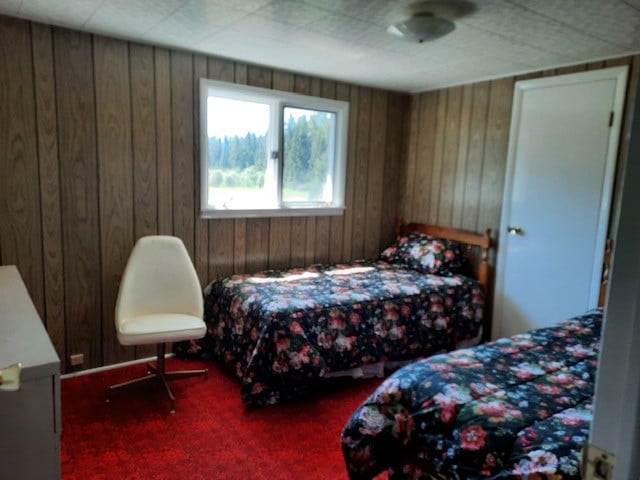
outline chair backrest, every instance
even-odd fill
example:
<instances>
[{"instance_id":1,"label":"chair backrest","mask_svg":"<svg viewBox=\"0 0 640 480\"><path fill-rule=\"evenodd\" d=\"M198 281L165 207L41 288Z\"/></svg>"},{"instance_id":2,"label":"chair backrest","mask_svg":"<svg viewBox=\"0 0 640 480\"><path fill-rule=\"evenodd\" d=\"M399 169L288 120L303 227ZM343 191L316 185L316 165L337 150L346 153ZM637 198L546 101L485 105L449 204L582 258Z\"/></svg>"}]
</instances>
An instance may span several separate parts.
<instances>
[{"instance_id":1,"label":"chair backrest","mask_svg":"<svg viewBox=\"0 0 640 480\"><path fill-rule=\"evenodd\" d=\"M116 306L115 317L116 325L133 316L162 313L178 313L203 318L203 298L202 289L197 274L182 240L172 236L157 236L143 237L138 240L131 253L122 277Z\"/></svg>"}]
</instances>

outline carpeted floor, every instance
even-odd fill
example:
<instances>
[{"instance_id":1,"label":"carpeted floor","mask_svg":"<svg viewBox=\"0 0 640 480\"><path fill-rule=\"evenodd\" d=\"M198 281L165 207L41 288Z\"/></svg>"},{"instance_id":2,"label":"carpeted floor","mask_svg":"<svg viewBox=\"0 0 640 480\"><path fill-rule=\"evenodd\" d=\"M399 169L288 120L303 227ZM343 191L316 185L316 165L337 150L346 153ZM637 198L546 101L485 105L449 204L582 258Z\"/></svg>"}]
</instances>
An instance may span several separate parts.
<instances>
[{"instance_id":1,"label":"carpeted floor","mask_svg":"<svg viewBox=\"0 0 640 480\"><path fill-rule=\"evenodd\" d=\"M167 370L209 367L209 379L193 378L175 381L170 384L177 400L177 414L169 414L169 402L161 391L148 386L115 393L110 404L104 402L104 387L145 374L142 364L62 380L62 480L121 479L151 480L173 479L206 480L212 479L237 480L330 480L347 478L340 447L340 432L349 415L379 383L380 379L338 381L329 385L319 393L304 401L246 410L240 400L239 381L228 377L213 363L168 359Z\"/></svg>"}]
</instances>

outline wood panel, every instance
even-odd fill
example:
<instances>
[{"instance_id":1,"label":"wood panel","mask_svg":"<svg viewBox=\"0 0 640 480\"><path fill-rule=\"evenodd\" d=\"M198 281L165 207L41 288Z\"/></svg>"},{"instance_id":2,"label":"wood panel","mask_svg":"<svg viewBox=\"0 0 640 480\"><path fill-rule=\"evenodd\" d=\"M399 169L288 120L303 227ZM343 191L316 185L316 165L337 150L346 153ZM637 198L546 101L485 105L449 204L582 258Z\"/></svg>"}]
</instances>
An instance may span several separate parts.
<instances>
[{"instance_id":1,"label":"wood panel","mask_svg":"<svg viewBox=\"0 0 640 480\"><path fill-rule=\"evenodd\" d=\"M157 204L158 220L158 233L162 235L173 235L173 202L172 159L171 109L170 53L166 50L156 48L154 52L156 125L156 157L158 206Z\"/></svg>"},{"instance_id":2,"label":"wood panel","mask_svg":"<svg viewBox=\"0 0 640 480\"><path fill-rule=\"evenodd\" d=\"M365 202L365 239L363 253L363 258L373 258L378 254L381 241L381 232L380 232L382 212L383 182L385 155L387 121L388 93L380 90L374 90L372 94L370 131L369 140L369 152L367 166L367 184Z\"/></svg>"},{"instance_id":3,"label":"wood panel","mask_svg":"<svg viewBox=\"0 0 640 480\"><path fill-rule=\"evenodd\" d=\"M97 150L98 159L100 234L102 277L102 315L103 361L106 365L133 358L136 350L119 346L114 325L114 312L121 275L133 245L133 166L131 146L131 117L128 49L126 43L97 35L93 42L94 54Z\"/></svg>"},{"instance_id":4,"label":"wood panel","mask_svg":"<svg viewBox=\"0 0 640 480\"><path fill-rule=\"evenodd\" d=\"M14 21L3 18L0 22L0 105L0 156L2 160L0 174L0 211L2 215L0 223L0 242L2 246L2 263L16 265L32 297L41 318L45 317L44 304L43 281L41 217L39 191L35 187L38 183L38 167L35 110L35 94L33 88L33 72L31 50L30 26L28 22Z\"/></svg>"},{"instance_id":5,"label":"wood panel","mask_svg":"<svg viewBox=\"0 0 640 480\"><path fill-rule=\"evenodd\" d=\"M512 102L514 82L512 78L491 81L489 107L487 117L487 124L481 194L480 199L481 209L478 220L478 228L481 232L487 228L492 228L492 235L494 239L498 238L505 175Z\"/></svg>"},{"instance_id":6,"label":"wood panel","mask_svg":"<svg viewBox=\"0 0 640 480\"><path fill-rule=\"evenodd\" d=\"M473 96L473 85L467 85L463 87L462 98L462 102L460 115L459 134L459 143L456 170L456 176L452 188L453 192L451 200L453 209L452 216L450 223L459 228L462 226L462 220L463 214L468 155L470 131L471 111Z\"/></svg>"},{"instance_id":7,"label":"wood panel","mask_svg":"<svg viewBox=\"0 0 640 480\"><path fill-rule=\"evenodd\" d=\"M403 187L399 189L399 200L398 200L400 211L409 218L419 222L419 217L414 210L415 206L415 189L424 185L425 181L416 181L415 175L417 162L418 148L418 137L424 138L430 128L419 129L420 113L419 105L430 93L426 93L422 95L415 95L411 97L407 122L407 126L403 140L404 150L404 161L400 164L401 171L400 176ZM428 152L428 144L421 152ZM433 145L432 141L429 145Z\"/></svg>"},{"instance_id":8,"label":"wood panel","mask_svg":"<svg viewBox=\"0 0 640 480\"><path fill-rule=\"evenodd\" d=\"M180 51L172 51L170 55L171 59L171 127L172 149L173 229L173 234L182 240L193 261L195 248L194 243L194 220L195 198L194 168L193 121L193 55Z\"/></svg>"},{"instance_id":9,"label":"wood panel","mask_svg":"<svg viewBox=\"0 0 640 480\"><path fill-rule=\"evenodd\" d=\"M268 266L269 269L284 269L290 266L290 253L291 231L291 220L288 218L271 218L269 228L269 234L268 245L269 243Z\"/></svg>"},{"instance_id":10,"label":"wood panel","mask_svg":"<svg viewBox=\"0 0 640 480\"><path fill-rule=\"evenodd\" d=\"M158 233L158 203L156 153L157 138L156 133L155 77L154 70L154 55L152 47L132 44L129 50L129 61L131 76L131 118L133 158L134 233L135 238L147 235L153 235Z\"/></svg>"},{"instance_id":11,"label":"wood panel","mask_svg":"<svg viewBox=\"0 0 640 480\"><path fill-rule=\"evenodd\" d=\"M56 85L61 87L56 89L60 174L65 286L66 341L68 354L84 353L85 367L101 366L103 349L101 295L102 273L100 263L100 252L96 139L95 91L93 70L92 37L86 34L64 29L54 29L54 41Z\"/></svg>"},{"instance_id":12,"label":"wood panel","mask_svg":"<svg viewBox=\"0 0 640 480\"><path fill-rule=\"evenodd\" d=\"M193 148L194 182L193 189L195 193L195 200L193 209L195 234L194 245L195 250L194 255L194 259L195 267L202 285L209 284L209 227L206 219L201 218L200 214L201 206L201 175L206 175L208 172L201 172L200 118L200 109L199 86L200 78L207 78L208 71L207 58L202 55L195 55L193 61L193 84L192 88L193 96Z\"/></svg>"},{"instance_id":13,"label":"wood panel","mask_svg":"<svg viewBox=\"0 0 640 480\"><path fill-rule=\"evenodd\" d=\"M428 208L426 208L428 223L437 224L437 215L442 193L441 184L440 185L444 159L444 147L446 140L446 113L450 90L442 90L437 92L438 98L437 108L435 116L436 120L435 125L435 138L433 152L433 162L431 168L431 174L428 181L429 189L429 197Z\"/></svg>"},{"instance_id":14,"label":"wood panel","mask_svg":"<svg viewBox=\"0 0 640 480\"><path fill-rule=\"evenodd\" d=\"M438 124L437 116L439 96L439 92L428 92L412 101L412 109L416 110L412 113L411 122L416 122L416 126L411 128L411 134L416 137L410 139L410 155L415 148L415 156L413 169L410 163L407 169L407 178L413 183L409 189L412 193L411 200L413 204L411 211L412 221L421 222L427 222L429 218L429 210L431 198L431 186L436 155L436 131Z\"/></svg>"},{"instance_id":15,"label":"wood panel","mask_svg":"<svg viewBox=\"0 0 640 480\"><path fill-rule=\"evenodd\" d=\"M425 221L475 230L490 228L495 232L499 224L511 109L514 77L419 94L412 101L410 122L417 122L417 126L410 127L408 155L412 153L412 143L417 145L416 155L419 159L414 169L408 168L405 183L399 188L410 190L413 194L400 208L402 215L406 217L412 212L416 221Z\"/></svg>"},{"instance_id":16,"label":"wood panel","mask_svg":"<svg viewBox=\"0 0 640 480\"><path fill-rule=\"evenodd\" d=\"M315 263L328 263L330 255L329 253L330 249L331 220L333 217L324 216L316 217L316 237L315 254L314 259Z\"/></svg>"},{"instance_id":17,"label":"wood panel","mask_svg":"<svg viewBox=\"0 0 640 480\"><path fill-rule=\"evenodd\" d=\"M42 211L42 240L45 305L45 319L47 331L57 352L63 361L66 357L64 297L64 273L63 269L60 182L58 167L59 162L58 153L55 80L54 75L52 31L50 27L39 24L32 24L32 41L36 114L38 139L39 181L41 204L46 205L46 212Z\"/></svg>"},{"instance_id":18,"label":"wood panel","mask_svg":"<svg viewBox=\"0 0 640 480\"><path fill-rule=\"evenodd\" d=\"M456 87L449 90L444 125L444 136L441 173L440 178L439 185L441 193L439 199L437 212L435 212L436 220L436 224L452 224L456 174L457 170L458 156L460 144L460 130L462 98L462 87Z\"/></svg>"},{"instance_id":19,"label":"wood panel","mask_svg":"<svg viewBox=\"0 0 640 480\"><path fill-rule=\"evenodd\" d=\"M345 208L343 226L343 236L342 259L352 259L352 239L354 212L354 192L355 178L357 174L356 163L356 148L357 130L359 99L359 88L356 86L344 86L344 88L338 88L338 94L342 91L345 98L348 92L350 105L349 116L348 150L347 157L347 175L345 189Z\"/></svg>"},{"instance_id":20,"label":"wood panel","mask_svg":"<svg viewBox=\"0 0 640 480\"><path fill-rule=\"evenodd\" d=\"M354 167L353 202L353 206L351 250L350 258L363 258L364 253L365 235L365 218L366 198L368 178L368 168L371 119L372 101L372 88L360 87L357 113L356 144Z\"/></svg>"},{"instance_id":21,"label":"wood panel","mask_svg":"<svg viewBox=\"0 0 640 480\"><path fill-rule=\"evenodd\" d=\"M395 239L394 229L399 213L399 183L401 176L397 163L399 158L403 158L405 152L403 145L405 127L404 122L408 106L407 96L395 93L391 93L388 100L387 111L387 125L399 125L401 128L387 128L387 133L385 151L384 171L383 176L382 209L380 221L380 245L383 249Z\"/></svg>"},{"instance_id":22,"label":"wood panel","mask_svg":"<svg viewBox=\"0 0 640 480\"><path fill-rule=\"evenodd\" d=\"M488 82L473 85L473 99L471 109L471 123L465 175L464 194L463 199L462 228L478 231L478 214L480 206L480 196L484 155L484 147L486 135L486 126L490 86Z\"/></svg>"}]
</instances>

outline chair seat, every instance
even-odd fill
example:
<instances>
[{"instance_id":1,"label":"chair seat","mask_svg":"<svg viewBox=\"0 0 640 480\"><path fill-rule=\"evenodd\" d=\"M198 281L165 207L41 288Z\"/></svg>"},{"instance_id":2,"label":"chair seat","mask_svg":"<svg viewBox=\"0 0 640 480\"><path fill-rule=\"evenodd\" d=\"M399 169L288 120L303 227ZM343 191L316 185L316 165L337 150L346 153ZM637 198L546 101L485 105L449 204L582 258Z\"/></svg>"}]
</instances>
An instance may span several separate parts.
<instances>
[{"instance_id":1,"label":"chair seat","mask_svg":"<svg viewBox=\"0 0 640 480\"><path fill-rule=\"evenodd\" d=\"M206 326L201 318L189 315L181 314L150 314L126 318L121 322L117 333L119 342L123 345L132 345L153 344L167 342L174 342L192 339L200 338L204 336L206 332Z\"/></svg>"}]
</instances>

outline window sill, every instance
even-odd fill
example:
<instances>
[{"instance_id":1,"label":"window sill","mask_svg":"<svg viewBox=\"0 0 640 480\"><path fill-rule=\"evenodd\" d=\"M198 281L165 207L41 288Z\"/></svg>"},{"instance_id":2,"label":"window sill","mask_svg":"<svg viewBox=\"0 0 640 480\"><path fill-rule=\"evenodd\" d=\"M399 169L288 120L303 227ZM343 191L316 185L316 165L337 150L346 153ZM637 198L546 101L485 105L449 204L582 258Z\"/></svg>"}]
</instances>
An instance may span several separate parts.
<instances>
[{"instance_id":1,"label":"window sill","mask_svg":"<svg viewBox=\"0 0 640 480\"><path fill-rule=\"evenodd\" d=\"M317 208L295 207L283 207L285 208L273 209L237 210L204 210L200 212L200 218L207 219L252 218L285 217L318 216L338 216L343 215L345 207L327 207Z\"/></svg>"}]
</instances>

